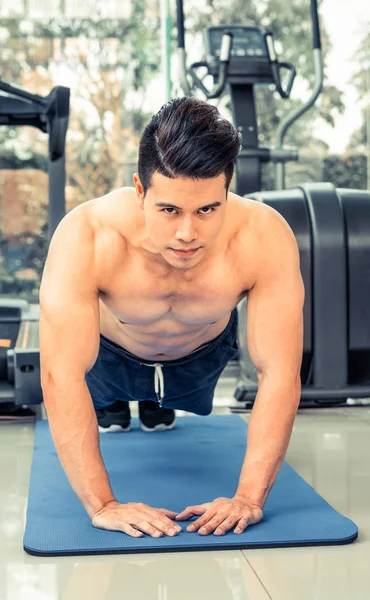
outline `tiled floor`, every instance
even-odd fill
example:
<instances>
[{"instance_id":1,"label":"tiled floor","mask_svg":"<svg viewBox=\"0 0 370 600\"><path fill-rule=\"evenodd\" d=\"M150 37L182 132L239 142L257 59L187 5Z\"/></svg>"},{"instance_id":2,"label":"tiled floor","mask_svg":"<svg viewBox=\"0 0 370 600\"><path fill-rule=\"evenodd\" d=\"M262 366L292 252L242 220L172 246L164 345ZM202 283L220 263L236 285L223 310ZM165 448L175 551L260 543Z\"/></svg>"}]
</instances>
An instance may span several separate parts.
<instances>
[{"instance_id":1,"label":"tiled floor","mask_svg":"<svg viewBox=\"0 0 370 600\"><path fill-rule=\"evenodd\" d=\"M33 557L25 553L22 546L33 444L33 425L0 425L0 600L122 600L204 600L267 600L368 600L370 596L370 408L340 408L334 409L298 411L286 461L335 508L353 520L359 526L359 538L355 543L343 546L211 552L45 558ZM214 411L218 413L229 413L228 408L219 406L223 400L219 397ZM135 404L131 405L133 417L137 415ZM229 393L229 403L232 403L233 386ZM221 392L225 398L225 384Z\"/></svg>"}]
</instances>

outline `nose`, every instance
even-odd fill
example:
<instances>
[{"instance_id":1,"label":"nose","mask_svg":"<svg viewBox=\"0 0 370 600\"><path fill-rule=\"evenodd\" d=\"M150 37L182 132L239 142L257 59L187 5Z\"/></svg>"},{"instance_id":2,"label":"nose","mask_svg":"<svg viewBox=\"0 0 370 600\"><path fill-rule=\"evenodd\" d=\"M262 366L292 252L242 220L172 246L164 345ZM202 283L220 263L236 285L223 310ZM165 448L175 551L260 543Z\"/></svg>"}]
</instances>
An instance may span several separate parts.
<instances>
[{"instance_id":1,"label":"nose","mask_svg":"<svg viewBox=\"0 0 370 600\"><path fill-rule=\"evenodd\" d=\"M181 241L185 243L190 244L196 241L196 237L194 229L192 222L191 217L185 217L182 222L181 225L177 231L175 236L177 241Z\"/></svg>"}]
</instances>

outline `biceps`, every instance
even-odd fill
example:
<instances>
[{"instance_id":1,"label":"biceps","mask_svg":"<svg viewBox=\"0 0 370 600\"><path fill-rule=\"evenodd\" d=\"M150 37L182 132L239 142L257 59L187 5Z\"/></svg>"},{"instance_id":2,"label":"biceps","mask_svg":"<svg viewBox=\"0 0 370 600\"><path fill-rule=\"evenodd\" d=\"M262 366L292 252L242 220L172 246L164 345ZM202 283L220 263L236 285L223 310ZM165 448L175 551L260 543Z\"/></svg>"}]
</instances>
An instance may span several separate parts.
<instances>
[{"instance_id":1,"label":"biceps","mask_svg":"<svg viewBox=\"0 0 370 600\"><path fill-rule=\"evenodd\" d=\"M277 279L264 286L256 284L254 288L249 292L247 300L247 344L250 356L259 377L268 373L276 373L282 376L295 378L299 375L302 358L303 346L303 315L304 289L300 271L284 281Z\"/></svg>"}]
</instances>

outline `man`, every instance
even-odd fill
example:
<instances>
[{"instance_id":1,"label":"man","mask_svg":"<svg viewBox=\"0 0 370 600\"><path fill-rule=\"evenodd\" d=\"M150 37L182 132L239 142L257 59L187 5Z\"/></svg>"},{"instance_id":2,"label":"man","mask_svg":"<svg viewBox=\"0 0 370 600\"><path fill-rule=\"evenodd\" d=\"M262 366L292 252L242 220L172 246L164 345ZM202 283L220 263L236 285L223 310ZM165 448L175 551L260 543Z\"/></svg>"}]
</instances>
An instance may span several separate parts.
<instances>
[{"instance_id":1,"label":"man","mask_svg":"<svg viewBox=\"0 0 370 600\"><path fill-rule=\"evenodd\" d=\"M284 219L273 208L228 192L241 139L236 129L213 106L193 98L181 98L168 103L154 116L142 135L139 148L138 173L134 175L135 188L124 188L78 206L61 221L51 241L40 290L40 339L41 381L52 435L60 459L71 484L96 527L121 531L133 537L175 535L182 528L175 522L201 516L188 530L206 534L240 533L263 518L263 508L286 453L300 397L300 369L303 346L303 312L304 292L295 237ZM247 344L259 378L259 389L249 423L248 446L235 496L184 509L179 515L165 508L158 509L139 503L120 504L114 497L100 451L98 427L129 429L128 400L138 400L141 425L145 429L174 427L176 408L206 416L211 412L213 395L218 378L229 360L237 354L237 305L248 294L247 325Z\"/></svg>"}]
</instances>

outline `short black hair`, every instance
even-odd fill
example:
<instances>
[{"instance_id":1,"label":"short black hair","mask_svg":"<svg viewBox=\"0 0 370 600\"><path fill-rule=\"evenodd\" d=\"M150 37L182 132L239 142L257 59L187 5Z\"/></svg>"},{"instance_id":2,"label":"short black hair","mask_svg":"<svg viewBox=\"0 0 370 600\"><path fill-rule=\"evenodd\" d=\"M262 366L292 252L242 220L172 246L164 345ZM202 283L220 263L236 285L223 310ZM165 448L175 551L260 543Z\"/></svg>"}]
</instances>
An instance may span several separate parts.
<instances>
[{"instance_id":1,"label":"short black hair","mask_svg":"<svg viewBox=\"0 0 370 600\"><path fill-rule=\"evenodd\" d=\"M193 179L202 179L213 178L225 173L225 189L227 190L234 172L234 161L241 147L242 139L241 135L229 121L221 116L217 108L202 100L192 97L182 97L173 100L163 105L159 112L153 116L151 120L145 128L140 139L138 159L138 172L144 191L144 196L151 185L153 172L158 172L167 178L183 177Z\"/></svg>"}]
</instances>

